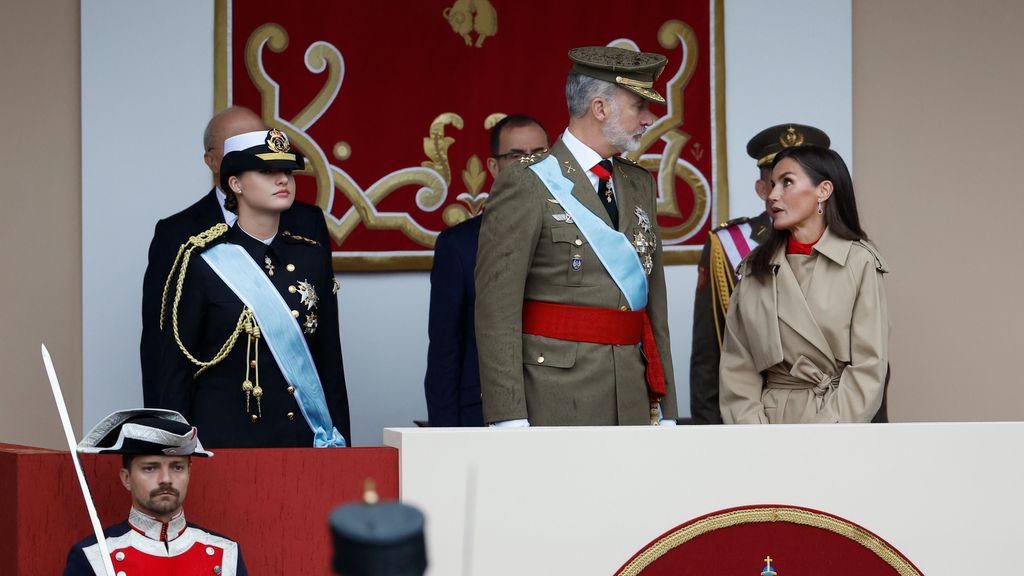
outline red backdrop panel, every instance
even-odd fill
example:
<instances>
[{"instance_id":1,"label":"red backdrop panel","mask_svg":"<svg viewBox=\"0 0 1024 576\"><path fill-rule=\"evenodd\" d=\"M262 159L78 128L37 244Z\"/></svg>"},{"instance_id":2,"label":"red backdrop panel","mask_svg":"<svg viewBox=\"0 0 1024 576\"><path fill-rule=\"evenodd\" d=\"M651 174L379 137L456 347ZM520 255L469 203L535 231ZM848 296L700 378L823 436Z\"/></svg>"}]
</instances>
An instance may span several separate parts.
<instances>
[{"instance_id":1,"label":"red backdrop panel","mask_svg":"<svg viewBox=\"0 0 1024 576\"><path fill-rule=\"evenodd\" d=\"M478 212L492 181L483 164L489 154L489 116L523 112L538 118L555 139L567 124L564 88L570 48L587 45L617 45L666 54L670 63L655 86L670 102L653 110L661 117L636 155L651 171L670 175L660 181L659 222L663 229L669 262L693 262L710 226L726 212L718 151L724 158L724 122L715 116L716 59L722 58L713 43L721 1L644 0L631 3L627 11L617 1L500 3L483 0L433 0L393 3L363 3L320 0L298 3L220 0L218 7L218 105L243 105L260 111L269 124L285 129L309 159L312 175L299 177L299 199L317 203L328 212L337 269L402 269L428 266L436 233Z\"/></svg>"}]
</instances>

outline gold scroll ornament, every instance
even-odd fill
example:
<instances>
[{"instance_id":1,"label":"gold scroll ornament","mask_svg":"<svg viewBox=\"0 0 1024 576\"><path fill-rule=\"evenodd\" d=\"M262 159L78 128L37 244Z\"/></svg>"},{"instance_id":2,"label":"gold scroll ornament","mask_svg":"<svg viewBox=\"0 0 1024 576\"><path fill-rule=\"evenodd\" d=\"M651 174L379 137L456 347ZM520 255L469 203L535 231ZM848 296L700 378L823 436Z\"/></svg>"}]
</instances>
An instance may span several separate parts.
<instances>
[{"instance_id":1,"label":"gold scroll ornament","mask_svg":"<svg viewBox=\"0 0 1024 576\"><path fill-rule=\"evenodd\" d=\"M432 248L438 233L423 227L407 213L378 211L378 204L399 188L417 185L416 204L426 212L440 208L449 193L452 177L448 151L456 139L444 133L448 126L462 130L463 119L453 111L439 114L431 123L423 143L426 160L419 165L395 170L365 189L331 160L346 161L352 154L351 146L343 140L335 142L328 154L307 132L336 99L343 80L343 57L337 48L324 40L312 43L306 52L305 67L316 74L327 73L322 87L314 98L291 120L280 117L279 98L280 85L264 70L260 55L265 47L278 54L288 49L288 34L280 25L269 23L258 27L247 40L244 59L247 73L261 95L261 115L269 127L287 131L292 142L309 161L303 173L314 176L316 183L316 203L325 213L329 232L334 241L342 244L360 223L370 230L394 230L427 249ZM709 183L691 163L681 159L691 136L680 129L683 123L683 92L693 74L698 58L696 35L688 25L675 19L661 25L657 39L664 48L681 47L683 63L667 84L667 114L657 119L642 138L639 150L628 155L645 168L658 171L658 214L682 218L675 190L677 177L687 183L694 192L694 210L682 224L660 230L665 244L679 243L698 231L708 212ZM460 176L465 189L441 214L448 227L478 214L488 194L481 190L488 176L479 157L472 154ZM462 36L467 12L476 16L472 27L478 34L477 47L486 36L496 33L496 15L487 0L458 0L444 15ZM360 256L356 269L394 269L400 260L403 268L430 268L430 256L381 256ZM334 217L331 210L336 189L353 205L344 214ZM666 262L693 263L698 253L666 253ZM720 177L719 213L727 213L724 180ZM662 154L644 154L660 138L666 143ZM485 119L484 128L489 129L504 115L496 113ZM699 160L705 150L696 144L689 147L689 153ZM637 50L634 42L625 40L614 45ZM458 30L453 20L461 18Z\"/></svg>"}]
</instances>

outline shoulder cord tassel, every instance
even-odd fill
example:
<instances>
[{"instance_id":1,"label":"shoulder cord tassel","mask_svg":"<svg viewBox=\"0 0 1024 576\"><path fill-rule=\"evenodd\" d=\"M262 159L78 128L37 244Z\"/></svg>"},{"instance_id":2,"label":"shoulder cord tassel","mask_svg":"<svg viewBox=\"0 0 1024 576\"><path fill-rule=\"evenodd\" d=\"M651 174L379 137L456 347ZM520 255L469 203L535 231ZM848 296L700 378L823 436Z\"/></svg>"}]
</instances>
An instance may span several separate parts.
<instances>
[{"instance_id":1,"label":"shoulder cord tassel","mask_svg":"<svg viewBox=\"0 0 1024 576\"><path fill-rule=\"evenodd\" d=\"M715 233L711 233L711 250L709 260L712 307L720 306L722 318L727 316L730 298L735 286L732 274L729 273L726 254L720 240ZM713 313L719 350L723 347L723 336L717 308Z\"/></svg>"}]
</instances>

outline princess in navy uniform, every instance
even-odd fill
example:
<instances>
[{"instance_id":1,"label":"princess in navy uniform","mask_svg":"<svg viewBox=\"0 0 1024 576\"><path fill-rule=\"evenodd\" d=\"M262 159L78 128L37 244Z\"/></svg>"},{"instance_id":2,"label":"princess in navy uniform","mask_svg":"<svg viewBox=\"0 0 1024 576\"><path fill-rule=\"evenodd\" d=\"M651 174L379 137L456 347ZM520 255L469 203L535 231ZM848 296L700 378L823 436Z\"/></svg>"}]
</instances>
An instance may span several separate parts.
<instances>
[{"instance_id":1,"label":"princess in navy uniform","mask_svg":"<svg viewBox=\"0 0 1024 576\"><path fill-rule=\"evenodd\" d=\"M164 342L160 365L160 407L179 411L204 432L204 439L210 447L341 447L351 436L338 321L337 286L324 246L314 240L280 229L280 215L296 200L293 171L304 169L304 157L293 149L282 130L243 133L225 140L220 184L227 196L225 207L240 216L231 228L221 223L183 244L165 285L161 315Z\"/></svg>"}]
</instances>

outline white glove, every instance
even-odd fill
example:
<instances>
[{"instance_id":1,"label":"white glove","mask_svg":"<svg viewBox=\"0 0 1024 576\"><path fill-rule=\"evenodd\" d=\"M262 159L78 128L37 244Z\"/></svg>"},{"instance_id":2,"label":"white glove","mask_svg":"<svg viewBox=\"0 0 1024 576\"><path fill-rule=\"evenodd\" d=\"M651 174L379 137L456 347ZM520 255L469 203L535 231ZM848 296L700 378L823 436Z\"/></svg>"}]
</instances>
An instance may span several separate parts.
<instances>
[{"instance_id":1,"label":"white glove","mask_svg":"<svg viewBox=\"0 0 1024 576\"><path fill-rule=\"evenodd\" d=\"M658 416L659 420L658 425L661 426L676 426L677 422L674 420L664 418L662 410L660 403L659 402L658 411Z\"/></svg>"},{"instance_id":2,"label":"white glove","mask_svg":"<svg viewBox=\"0 0 1024 576\"><path fill-rule=\"evenodd\" d=\"M529 419L516 419L514 420L509 420L496 422L489 424L489 427L498 428L521 428L530 427Z\"/></svg>"}]
</instances>

